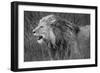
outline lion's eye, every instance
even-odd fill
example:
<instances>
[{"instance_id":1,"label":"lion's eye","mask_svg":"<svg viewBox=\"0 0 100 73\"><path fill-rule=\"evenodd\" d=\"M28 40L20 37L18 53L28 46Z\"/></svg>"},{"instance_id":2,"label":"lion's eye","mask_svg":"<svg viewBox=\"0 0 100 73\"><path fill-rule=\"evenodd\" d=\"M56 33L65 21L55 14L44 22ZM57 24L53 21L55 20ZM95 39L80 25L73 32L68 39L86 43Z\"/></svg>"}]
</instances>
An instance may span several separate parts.
<instances>
[{"instance_id":1,"label":"lion's eye","mask_svg":"<svg viewBox=\"0 0 100 73\"><path fill-rule=\"evenodd\" d=\"M40 26L40 28L43 28L43 26Z\"/></svg>"}]
</instances>

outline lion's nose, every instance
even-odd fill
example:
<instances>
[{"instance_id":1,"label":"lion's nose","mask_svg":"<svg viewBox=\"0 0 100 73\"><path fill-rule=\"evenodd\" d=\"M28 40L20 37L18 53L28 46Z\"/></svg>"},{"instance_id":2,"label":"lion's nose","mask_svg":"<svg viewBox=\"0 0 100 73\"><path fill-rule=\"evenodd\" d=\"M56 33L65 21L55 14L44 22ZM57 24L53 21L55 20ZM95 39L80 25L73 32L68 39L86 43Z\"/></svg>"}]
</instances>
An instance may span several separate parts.
<instances>
[{"instance_id":1,"label":"lion's nose","mask_svg":"<svg viewBox=\"0 0 100 73\"><path fill-rule=\"evenodd\" d=\"M33 35L35 36L36 35L36 31L33 31Z\"/></svg>"},{"instance_id":2,"label":"lion's nose","mask_svg":"<svg viewBox=\"0 0 100 73\"><path fill-rule=\"evenodd\" d=\"M34 34L37 32L33 31Z\"/></svg>"}]
</instances>

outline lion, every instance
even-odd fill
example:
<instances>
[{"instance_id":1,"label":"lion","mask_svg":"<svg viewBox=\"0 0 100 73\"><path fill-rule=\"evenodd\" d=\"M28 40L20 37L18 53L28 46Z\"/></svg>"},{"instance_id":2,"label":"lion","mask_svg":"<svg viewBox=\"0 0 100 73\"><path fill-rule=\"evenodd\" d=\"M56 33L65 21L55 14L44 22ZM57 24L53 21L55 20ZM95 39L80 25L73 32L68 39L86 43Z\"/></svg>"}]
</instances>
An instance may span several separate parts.
<instances>
[{"instance_id":1,"label":"lion","mask_svg":"<svg viewBox=\"0 0 100 73\"><path fill-rule=\"evenodd\" d=\"M89 27L88 25L83 27L79 27L76 25L72 23L67 20L61 18L55 15L51 14L46 16L45 16L42 18L40 20L37 27L34 27L36 28L32 30L34 31L32 31L37 40L38 43L41 44L45 43L46 44L48 48L47 50L51 60L57 60L72 59L83 59L91 57L89 55L88 57L86 56L90 54L89 53L88 51L87 54L83 52L84 50L87 51L85 50L90 48L88 47L89 48L84 47L86 48L82 47L88 45L86 44L83 44L81 40L80 42L80 39L83 40L85 38L86 42L84 41L84 43L86 43L88 40L89 42ZM82 38L80 37L84 38L83 39L81 39ZM88 31L87 29L88 27ZM83 36L85 37L81 37ZM83 31L84 30L86 31Z\"/></svg>"}]
</instances>

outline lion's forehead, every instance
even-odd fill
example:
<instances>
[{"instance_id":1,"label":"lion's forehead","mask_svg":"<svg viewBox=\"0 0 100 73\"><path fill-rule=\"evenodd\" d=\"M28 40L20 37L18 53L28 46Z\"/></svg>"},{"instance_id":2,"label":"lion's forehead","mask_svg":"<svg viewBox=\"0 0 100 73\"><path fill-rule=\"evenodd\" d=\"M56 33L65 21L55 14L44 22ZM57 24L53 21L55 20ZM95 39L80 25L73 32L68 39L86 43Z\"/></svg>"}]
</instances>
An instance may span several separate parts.
<instances>
[{"instance_id":1,"label":"lion's forehead","mask_svg":"<svg viewBox=\"0 0 100 73\"><path fill-rule=\"evenodd\" d=\"M46 16L41 19L40 18L40 23L38 24L48 24L49 23L50 24L56 21L56 19L54 15L50 15Z\"/></svg>"},{"instance_id":2,"label":"lion's forehead","mask_svg":"<svg viewBox=\"0 0 100 73\"><path fill-rule=\"evenodd\" d=\"M39 25L32 31L35 31L39 33L46 32L48 32L50 28L48 27L50 26L45 25L41 25L43 24ZM42 26L44 27L41 27Z\"/></svg>"}]
</instances>

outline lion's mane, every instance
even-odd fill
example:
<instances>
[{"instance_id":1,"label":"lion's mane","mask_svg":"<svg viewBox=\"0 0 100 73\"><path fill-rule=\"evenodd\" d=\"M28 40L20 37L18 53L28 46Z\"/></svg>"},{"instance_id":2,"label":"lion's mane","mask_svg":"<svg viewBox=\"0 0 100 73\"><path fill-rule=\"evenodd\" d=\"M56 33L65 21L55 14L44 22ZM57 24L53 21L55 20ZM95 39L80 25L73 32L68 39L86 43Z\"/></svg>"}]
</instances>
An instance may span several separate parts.
<instances>
[{"instance_id":1,"label":"lion's mane","mask_svg":"<svg viewBox=\"0 0 100 73\"><path fill-rule=\"evenodd\" d=\"M79 45L78 47L77 35L80 30L78 26L74 24L73 24L70 22L66 20L59 17L57 17L55 16L56 21L53 23L52 22L51 28L53 29L53 33L54 33L56 38L55 39L55 44L50 41L47 43L50 51L51 53L51 55L52 59L56 60L61 59L72 59L76 58L74 59L83 58L82 54L81 56Z\"/></svg>"}]
</instances>

